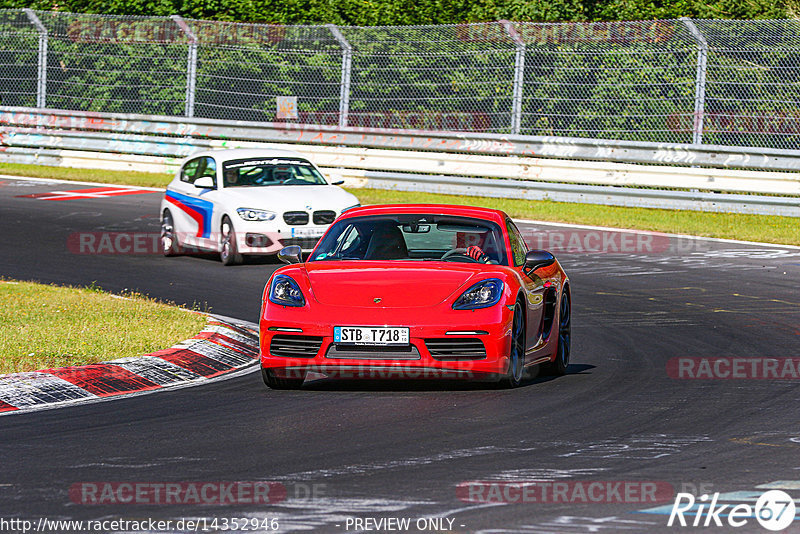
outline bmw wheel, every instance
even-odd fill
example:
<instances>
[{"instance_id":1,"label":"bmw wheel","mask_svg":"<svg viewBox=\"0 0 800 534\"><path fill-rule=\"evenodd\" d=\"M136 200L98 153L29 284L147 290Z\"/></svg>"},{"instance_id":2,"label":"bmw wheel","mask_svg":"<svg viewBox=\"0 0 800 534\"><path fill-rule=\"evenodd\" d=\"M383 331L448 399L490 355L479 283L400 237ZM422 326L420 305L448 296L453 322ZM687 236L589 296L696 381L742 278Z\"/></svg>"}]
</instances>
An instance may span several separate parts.
<instances>
[{"instance_id":1,"label":"bmw wheel","mask_svg":"<svg viewBox=\"0 0 800 534\"><path fill-rule=\"evenodd\" d=\"M512 333L511 346L509 354L509 364L507 374L500 381L500 386L508 388L515 388L522 384L524 373L525 347L525 325L522 307L518 301L514 308L512 323Z\"/></svg>"},{"instance_id":2,"label":"bmw wheel","mask_svg":"<svg viewBox=\"0 0 800 534\"><path fill-rule=\"evenodd\" d=\"M169 257L179 255L182 251L175 232L173 219L169 210L165 210L162 216L161 227L160 244L163 255Z\"/></svg>"},{"instance_id":3,"label":"bmw wheel","mask_svg":"<svg viewBox=\"0 0 800 534\"><path fill-rule=\"evenodd\" d=\"M238 252L236 242L236 235L231 221L227 216L223 216L221 227L220 248L220 259L225 266L235 265L242 262L242 256Z\"/></svg>"}]
</instances>

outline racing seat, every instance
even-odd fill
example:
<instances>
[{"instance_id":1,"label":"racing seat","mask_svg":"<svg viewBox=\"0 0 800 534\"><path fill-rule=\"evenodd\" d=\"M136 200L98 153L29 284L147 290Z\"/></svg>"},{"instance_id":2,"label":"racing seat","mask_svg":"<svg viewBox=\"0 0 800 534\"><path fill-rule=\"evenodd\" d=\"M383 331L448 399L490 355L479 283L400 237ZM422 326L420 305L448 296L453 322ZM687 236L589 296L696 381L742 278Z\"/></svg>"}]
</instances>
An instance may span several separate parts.
<instances>
[{"instance_id":1,"label":"racing seat","mask_svg":"<svg viewBox=\"0 0 800 534\"><path fill-rule=\"evenodd\" d=\"M402 259L408 258L408 249L401 230L392 223L384 225L378 226L374 230L364 257L365 260L379 260Z\"/></svg>"}]
</instances>

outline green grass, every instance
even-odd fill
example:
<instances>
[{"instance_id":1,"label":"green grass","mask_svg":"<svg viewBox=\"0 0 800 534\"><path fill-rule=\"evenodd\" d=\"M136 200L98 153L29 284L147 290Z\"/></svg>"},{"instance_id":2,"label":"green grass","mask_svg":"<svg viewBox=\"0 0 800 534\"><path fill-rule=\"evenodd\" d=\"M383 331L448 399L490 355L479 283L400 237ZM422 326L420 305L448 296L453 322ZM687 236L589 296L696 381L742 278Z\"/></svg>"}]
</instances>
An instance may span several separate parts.
<instances>
[{"instance_id":1,"label":"green grass","mask_svg":"<svg viewBox=\"0 0 800 534\"><path fill-rule=\"evenodd\" d=\"M548 221L624 228L773 243L800 245L800 219L790 217L619 207L585 204L443 195L437 194L368 189L350 189L365 204L392 203L434 203L475 205L502 209L513 217ZM157 174L133 172L74 169L13 164L0 164L0 174L12 174L16 175L153 187L165 187L173 177L168 174Z\"/></svg>"},{"instance_id":2,"label":"green grass","mask_svg":"<svg viewBox=\"0 0 800 534\"><path fill-rule=\"evenodd\" d=\"M65 287L0 279L0 357L0 374L86 364L151 353L190 338L202 329L206 321L205 314L191 313L137 294L128 294L123 298L92 288Z\"/></svg>"},{"instance_id":3,"label":"green grass","mask_svg":"<svg viewBox=\"0 0 800 534\"><path fill-rule=\"evenodd\" d=\"M0 163L0 174L40 178L93 182L145 187L165 188L172 179L174 175L168 174L127 171L112 171L97 169L83 169L67 168L20 164Z\"/></svg>"}]
</instances>

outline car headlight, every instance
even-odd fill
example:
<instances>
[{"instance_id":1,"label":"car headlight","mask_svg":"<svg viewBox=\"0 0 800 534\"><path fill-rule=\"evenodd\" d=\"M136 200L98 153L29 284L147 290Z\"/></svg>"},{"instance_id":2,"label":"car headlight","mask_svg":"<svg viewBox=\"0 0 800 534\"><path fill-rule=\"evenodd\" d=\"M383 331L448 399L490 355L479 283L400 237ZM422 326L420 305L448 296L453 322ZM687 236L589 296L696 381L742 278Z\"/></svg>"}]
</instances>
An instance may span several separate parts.
<instances>
[{"instance_id":1,"label":"car headlight","mask_svg":"<svg viewBox=\"0 0 800 534\"><path fill-rule=\"evenodd\" d=\"M502 281L498 279L487 279L475 284L465 291L455 302L452 307L455 310L466 310L484 308L493 306L499 302L502 295L504 286Z\"/></svg>"},{"instance_id":2,"label":"car headlight","mask_svg":"<svg viewBox=\"0 0 800 534\"><path fill-rule=\"evenodd\" d=\"M249 221L268 221L272 220L277 216L274 212L263 210L247 208L238 208L237 211L238 215L243 219Z\"/></svg>"},{"instance_id":3,"label":"car headlight","mask_svg":"<svg viewBox=\"0 0 800 534\"><path fill-rule=\"evenodd\" d=\"M341 210L341 214L342 214L350 210L361 206L360 204L356 204L345 208Z\"/></svg>"},{"instance_id":4,"label":"car headlight","mask_svg":"<svg viewBox=\"0 0 800 534\"><path fill-rule=\"evenodd\" d=\"M269 299L272 303L285 306L301 307L305 305L305 300L298 284L290 277L283 275L278 275L273 278L270 290Z\"/></svg>"}]
</instances>

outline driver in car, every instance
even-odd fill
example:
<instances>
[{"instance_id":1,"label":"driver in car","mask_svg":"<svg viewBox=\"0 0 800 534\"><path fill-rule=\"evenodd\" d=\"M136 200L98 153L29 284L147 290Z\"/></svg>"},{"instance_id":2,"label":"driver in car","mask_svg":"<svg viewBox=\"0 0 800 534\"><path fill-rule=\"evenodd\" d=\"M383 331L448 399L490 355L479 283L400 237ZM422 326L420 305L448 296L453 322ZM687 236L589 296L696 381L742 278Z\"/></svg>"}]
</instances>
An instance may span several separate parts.
<instances>
[{"instance_id":1,"label":"driver in car","mask_svg":"<svg viewBox=\"0 0 800 534\"><path fill-rule=\"evenodd\" d=\"M472 258L481 263L491 263L491 258L487 255L486 255L482 249L476 245L472 245L466 249L465 254Z\"/></svg>"},{"instance_id":2,"label":"driver in car","mask_svg":"<svg viewBox=\"0 0 800 534\"><path fill-rule=\"evenodd\" d=\"M238 181L239 173L237 169L229 169L224 172L225 185L236 185Z\"/></svg>"},{"instance_id":3,"label":"driver in car","mask_svg":"<svg viewBox=\"0 0 800 534\"><path fill-rule=\"evenodd\" d=\"M292 173L289 169L282 169L281 168L273 170L273 179L281 183L282 184L289 180L290 180L294 177Z\"/></svg>"}]
</instances>

